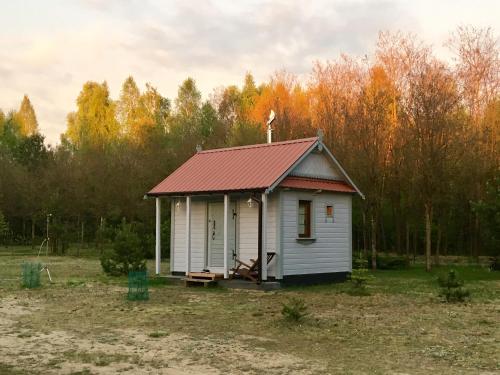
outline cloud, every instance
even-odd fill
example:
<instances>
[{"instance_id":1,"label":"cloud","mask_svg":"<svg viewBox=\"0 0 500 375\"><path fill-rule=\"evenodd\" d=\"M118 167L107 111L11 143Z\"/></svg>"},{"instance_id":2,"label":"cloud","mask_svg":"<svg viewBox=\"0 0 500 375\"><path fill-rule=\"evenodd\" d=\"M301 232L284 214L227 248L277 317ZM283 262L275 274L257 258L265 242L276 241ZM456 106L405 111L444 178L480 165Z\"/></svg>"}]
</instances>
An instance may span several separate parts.
<instances>
[{"instance_id":1,"label":"cloud","mask_svg":"<svg viewBox=\"0 0 500 375\"><path fill-rule=\"evenodd\" d=\"M302 77L307 77L313 61L337 58L341 52L362 56L372 52L379 29L411 31L431 39L433 35L427 34L434 26L427 23L426 13L435 8L432 2L403 2L392 0L370 1L265 1L237 2L227 0L167 2L161 1L117 1L84 0L77 2L61 2L51 6L33 1L28 12L12 1L7 7L5 21L0 14L0 20L5 26L0 37L0 107L5 110L18 107L24 93L29 95L36 109L41 129L51 143L56 142L65 128L66 114L75 108L75 101L84 82L90 80L100 81L107 80L114 98L118 97L121 84L130 73L141 86L150 81L165 96L174 97L179 84L188 76L194 77L206 98L216 86L241 83L245 73L250 70L258 81L266 80L274 71L284 68ZM445 19L436 19L441 34ZM54 17L36 17L40 14L54 14ZM459 3L463 13L467 3ZM456 27L454 23L447 26L450 30ZM14 20L8 14L19 14Z\"/></svg>"}]
</instances>

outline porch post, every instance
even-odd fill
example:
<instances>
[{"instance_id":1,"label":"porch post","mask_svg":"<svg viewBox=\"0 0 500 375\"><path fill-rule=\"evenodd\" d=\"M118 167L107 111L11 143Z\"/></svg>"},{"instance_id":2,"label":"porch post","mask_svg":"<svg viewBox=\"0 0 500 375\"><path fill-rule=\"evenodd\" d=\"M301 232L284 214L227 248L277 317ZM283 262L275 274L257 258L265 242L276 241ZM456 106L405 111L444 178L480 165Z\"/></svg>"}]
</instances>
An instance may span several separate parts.
<instances>
[{"instance_id":1,"label":"porch post","mask_svg":"<svg viewBox=\"0 0 500 375\"><path fill-rule=\"evenodd\" d=\"M263 193L261 197L262 211L262 248L261 253L262 251L261 270L261 280L266 281L267 279L267 218L268 214L267 211L268 205L267 198L267 194Z\"/></svg>"},{"instance_id":2,"label":"porch post","mask_svg":"<svg viewBox=\"0 0 500 375\"><path fill-rule=\"evenodd\" d=\"M229 212L228 214L229 206L229 196L228 194L224 194L224 237L223 242L224 264L224 279L229 279L228 262L229 231L228 224L228 220Z\"/></svg>"},{"instance_id":3,"label":"porch post","mask_svg":"<svg viewBox=\"0 0 500 375\"><path fill-rule=\"evenodd\" d=\"M156 239L155 246L155 270L156 275L159 275L161 271L161 204L160 197L156 197L155 202L156 200L156 228L155 241Z\"/></svg>"},{"instance_id":4,"label":"porch post","mask_svg":"<svg viewBox=\"0 0 500 375\"><path fill-rule=\"evenodd\" d=\"M186 274L187 276L190 271L191 253L191 198L190 196L186 196L186 236L185 240L186 248Z\"/></svg>"}]
</instances>

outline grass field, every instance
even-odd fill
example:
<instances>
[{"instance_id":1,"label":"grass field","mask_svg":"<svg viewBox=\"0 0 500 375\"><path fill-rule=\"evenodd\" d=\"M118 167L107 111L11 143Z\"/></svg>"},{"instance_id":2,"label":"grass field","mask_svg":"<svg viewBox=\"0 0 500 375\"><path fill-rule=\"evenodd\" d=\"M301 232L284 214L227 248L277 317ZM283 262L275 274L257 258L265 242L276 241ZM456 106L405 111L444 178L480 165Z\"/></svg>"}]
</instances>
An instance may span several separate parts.
<instances>
[{"instance_id":1,"label":"grass field","mask_svg":"<svg viewBox=\"0 0 500 375\"><path fill-rule=\"evenodd\" d=\"M35 257L4 252L0 259L0 374L107 374L118 373L141 374L217 374L221 373L278 374L358 374L362 373L379 374L492 374L500 371L500 273L489 272L485 267L463 265L455 267L473 294L469 303L453 304L443 303L437 295L436 275L446 272L450 266L442 267L429 274L419 267L403 271L377 271L369 287L370 296L353 296L348 294L349 283L285 289L271 292L224 289L191 288L155 283L150 287L150 300L145 302L126 301L126 278L107 277L102 273L98 259L91 257L42 257L42 261L48 264L55 283L49 284L46 275L42 275L42 287L30 290L20 288L21 263ZM306 303L311 314L300 324L285 323L281 315L282 304L292 297L301 297Z\"/></svg>"}]
</instances>

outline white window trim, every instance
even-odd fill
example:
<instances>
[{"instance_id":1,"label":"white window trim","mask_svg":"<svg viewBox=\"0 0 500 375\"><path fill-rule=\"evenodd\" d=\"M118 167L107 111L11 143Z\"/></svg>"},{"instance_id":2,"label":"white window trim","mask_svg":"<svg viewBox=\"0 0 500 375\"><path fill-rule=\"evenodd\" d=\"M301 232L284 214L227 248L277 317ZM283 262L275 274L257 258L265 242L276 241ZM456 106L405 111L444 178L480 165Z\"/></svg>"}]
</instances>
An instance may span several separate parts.
<instances>
[{"instance_id":1,"label":"white window trim","mask_svg":"<svg viewBox=\"0 0 500 375\"><path fill-rule=\"evenodd\" d=\"M325 219L325 223L335 223L335 216L336 206L333 202L329 201L326 201L324 205ZM328 206L332 206L332 216L330 221L329 218L327 215L327 208Z\"/></svg>"},{"instance_id":2,"label":"white window trim","mask_svg":"<svg viewBox=\"0 0 500 375\"><path fill-rule=\"evenodd\" d=\"M310 242L316 240L316 202L313 195L305 194L297 194L296 201L296 241L301 242ZM310 237L299 237L299 224L298 220L299 210L299 201L303 200L311 202L311 213L310 211L311 219L311 230Z\"/></svg>"}]
</instances>

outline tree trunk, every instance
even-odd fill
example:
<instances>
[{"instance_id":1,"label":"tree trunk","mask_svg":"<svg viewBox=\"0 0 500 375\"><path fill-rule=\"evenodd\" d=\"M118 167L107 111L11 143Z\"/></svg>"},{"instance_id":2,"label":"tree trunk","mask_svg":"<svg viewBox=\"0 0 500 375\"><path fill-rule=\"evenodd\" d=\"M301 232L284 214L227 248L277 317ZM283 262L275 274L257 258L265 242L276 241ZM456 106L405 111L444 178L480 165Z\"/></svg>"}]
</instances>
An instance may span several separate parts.
<instances>
[{"instance_id":1,"label":"tree trunk","mask_svg":"<svg viewBox=\"0 0 500 375\"><path fill-rule=\"evenodd\" d=\"M363 254L366 258L367 255L368 247L367 239L366 226L366 214L363 210L362 218L363 222Z\"/></svg>"},{"instance_id":2,"label":"tree trunk","mask_svg":"<svg viewBox=\"0 0 500 375\"><path fill-rule=\"evenodd\" d=\"M417 233L417 228L415 228L413 232L413 259L414 263L416 261L417 249L418 243L417 245L418 240Z\"/></svg>"},{"instance_id":3,"label":"tree trunk","mask_svg":"<svg viewBox=\"0 0 500 375\"><path fill-rule=\"evenodd\" d=\"M31 248L34 249L35 245L35 219L33 215L31 218Z\"/></svg>"},{"instance_id":4,"label":"tree trunk","mask_svg":"<svg viewBox=\"0 0 500 375\"><path fill-rule=\"evenodd\" d=\"M22 222L22 241L23 245L25 245L26 239L26 219L23 215Z\"/></svg>"},{"instance_id":5,"label":"tree trunk","mask_svg":"<svg viewBox=\"0 0 500 375\"><path fill-rule=\"evenodd\" d=\"M371 253L372 257L371 266L373 270L376 270L377 266L377 260L376 262L377 253L376 244L376 240L377 224L374 215L372 215L371 220Z\"/></svg>"},{"instance_id":6,"label":"tree trunk","mask_svg":"<svg viewBox=\"0 0 500 375\"><path fill-rule=\"evenodd\" d=\"M84 220L81 220L81 232L80 243L80 247L78 249L77 254L78 258L80 255L80 249L83 248L84 240L84 224L85 224Z\"/></svg>"},{"instance_id":7,"label":"tree trunk","mask_svg":"<svg viewBox=\"0 0 500 375\"><path fill-rule=\"evenodd\" d=\"M443 235L444 237L444 244L443 249L443 253L446 257L448 254L448 235L446 230Z\"/></svg>"},{"instance_id":8,"label":"tree trunk","mask_svg":"<svg viewBox=\"0 0 500 375\"><path fill-rule=\"evenodd\" d=\"M474 234L473 255L474 259L478 264L479 262L479 241L480 229L479 216L477 212L475 212L474 217Z\"/></svg>"},{"instance_id":9,"label":"tree trunk","mask_svg":"<svg viewBox=\"0 0 500 375\"><path fill-rule=\"evenodd\" d=\"M397 254L401 254L402 252L402 241L401 228L401 224L399 218L397 218L396 221L396 252Z\"/></svg>"},{"instance_id":10,"label":"tree trunk","mask_svg":"<svg viewBox=\"0 0 500 375\"><path fill-rule=\"evenodd\" d=\"M401 221L400 219L402 215L401 214L401 210L399 209L393 208L393 216L395 225L396 237L395 252L398 254L402 254L402 230ZM393 207L396 207L396 204L393 204Z\"/></svg>"},{"instance_id":11,"label":"tree trunk","mask_svg":"<svg viewBox=\"0 0 500 375\"><path fill-rule=\"evenodd\" d=\"M384 221L382 216L382 219L378 221L380 221L381 236L382 240L383 252L387 254L389 252L388 250L387 243L386 239Z\"/></svg>"},{"instance_id":12,"label":"tree trunk","mask_svg":"<svg viewBox=\"0 0 500 375\"><path fill-rule=\"evenodd\" d=\"M410 261L410 227L407 221L406 224L406 257L408 264Z\"/></svg>"},{"instance_id":13,"label":"tree trunk","mask_svg":"<svg viewBox=\"0 0 500 375\"><path fill-rule=\"evenodd\" d=\"M426 203L425 206L425 245L426 271L430 272L432 267L431 262L431 235L432 213L432 206L430 203Z\"/></svg>"},{"instance_id":14,"label":"tree trunk","mask_svg":"<svg viewBox=\"0 0 500 375\"><path fill-rule=\"evenodd\" d=\"M437 238L435 256L435 265L438 266L440 265L440 253L441 241L442 233L441 226L442 225L438 224L437 233Z\"/></svg>"}]
</instances>

